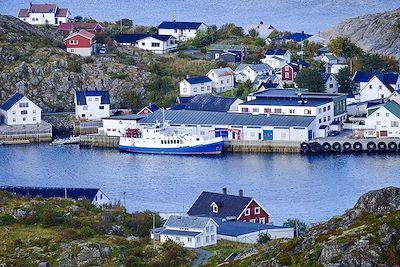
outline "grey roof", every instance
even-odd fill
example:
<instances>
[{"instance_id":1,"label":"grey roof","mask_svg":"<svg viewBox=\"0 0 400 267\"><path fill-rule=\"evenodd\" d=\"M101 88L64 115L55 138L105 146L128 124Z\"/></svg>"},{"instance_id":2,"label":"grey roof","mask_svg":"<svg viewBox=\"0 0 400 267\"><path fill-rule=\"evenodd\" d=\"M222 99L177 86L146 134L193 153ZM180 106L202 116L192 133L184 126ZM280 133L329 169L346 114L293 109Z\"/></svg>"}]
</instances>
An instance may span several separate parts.
<instances>
[{"instance_id":1,"label":"grey roof","mask_svg":"<svg viewBox=\"0 0 400 267\"><path fill-rule=\"evenodd\" d=\"M189 215L204 216L211 216L224 218L233 216L237 218L243 211L253 198L242 196L225 194L210 192L206 192L204 190L189 210L188 213ZM218 213L213 213L211 205L212 203L216 203L219 209Z\"/></svg>"},{"instance_id":2,"label":"grey roof","mask_svg":"<svg viewBox=\"0 0 400 267\"><path fill-rule=\"evenodd\" d=\"M169 235L180 236L185 236L194 237L202 233L200 232L188 231L174 230L166 229L158 233L159 234Z\"/></svg>"},{"instance_id":3,"label":"grey roof","mask_svg":"<svg viewBox=\"0 0 400 267\"><path fill-rule=\"evenodd\" d=\"M217 229L217 234L220 235L231 236L235 237L243 235L252 233L256 233L263 230L270 230L287 229L291 229L291 228L266 224L259 224L250 222L236 221L225 221L224 222L222 218L212 218L216 221L219 226Z\"/></svg>"},{"instance_id":4,"label":"grey roof","mask_svg":"<svg viewBox=\"0 0 400 267\"><path fill-rule=\"evenodd\" d=\"M248 67L255 71L255 72L271 70L273 69L270 65L266 64L240 64L235 71L238 73L238 72L242 72L246 67Z\"/></svg>"},{"instance_id":5,"label":"grey roof","mask_svg":"<svg viewBox=\"0 0 400 267\"><path fill-rule=\"evenodd\" d=\"M238 98L232 97L226 97L210 95L199 95L194 97L186 103L177 106L171 109L177 110L178 109L192 110L205 111L211 111L226 112L230 110L231 106L234 102L238 100Z\"/></svg>"},{"instance_id":6,"label":"grey roof","mask_svg":"<svg viewBox=\"0 0 400 267\"><path fill-rule=\"evenodd\" d=\"M308 127L313 121L315 117L307 116L299 116L277 115L255 115L244 113L231 113L207 111L179 110L165 110L165 119L169 121L172 124L188 124L207 125L211 124L216 125L230 125L253 126L265 126L298 127ZM158 110L140 121L140 124L153 124L158 121L162 121L162 112Z\"/></svg>"},{"instance_id":7,"label":"grey roof","mask_svg":"<svg viewBox=\"0 0 400 267\"><path fill-rule=\"evenodd\" d=\"M165 222L164 226L165 228L172 227L185 227L190 228L201 229L205 228L208 223L210 220L210 218L206 217L185 216L179 216L173 215L169 217L169 219Z\"/></svg>"},{"instance_id":8,"label":"grey roof","mask_svg":"<svg viewBox=\"0 0 400 267\"><path fill-rule=\"evenodd\" d=\"M310 92L309 93L307 89L299 88L287 88L283 89L269 89L261 91L252 94L257 97L255 98L264 97L272 97L285 98L289 98L298 97L298 94L301 93L302 97L308 99L312 98L331 99L335 99L336 97L340 97L345 95L346 94L342 94L318 93Z\"/></svg>"},{"instance_id":9,"label":"grey roof","mask_svg":"<svg viewBox=\"0 0 400 267\"><path fill-rule=\"evenodd\" d=\"M315 107L326 104L332 102L332 100L328 98L303 98L304 101L299 103L301 99L296 97L292 98L285 98L281 99L277 98L267 98L261 97L254 100L253 100L242 103L244 105L252 105L273 106L296 106Z\"/></svg>"},{"instance_id":10,"label":"grey roof","mask_svg":"<svg viewBox=\"0 0 400 267\"><path fill-rule=\"evenodd\" d=\"M138 114L131 114L127 115L113 116L108 118L104 118L104 119L113 120L139 120L145 117L146 117L146 115Z\"/></svg>"},{"instance_id":11,"label":"grey roof","mask_svg":"<svg viewBox=\"0 0 400 267\"><path fill-rule=\"evenodd\" d=\"M229 67L224 67L226 68L220 68L212 69L208 72L214 71L218 76L223 76L234 75L234 74L233 70Z\"/></svg>"}]
</instances>

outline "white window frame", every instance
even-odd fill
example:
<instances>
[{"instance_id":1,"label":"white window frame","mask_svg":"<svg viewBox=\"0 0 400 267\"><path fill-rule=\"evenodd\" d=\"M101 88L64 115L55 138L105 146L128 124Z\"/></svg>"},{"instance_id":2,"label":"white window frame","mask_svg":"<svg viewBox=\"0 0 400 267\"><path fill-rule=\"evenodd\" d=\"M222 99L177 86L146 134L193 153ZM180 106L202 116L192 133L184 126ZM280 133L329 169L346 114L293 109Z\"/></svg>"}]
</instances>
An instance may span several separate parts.
<instances>
[{"instance_id":1,"label":"white window frame","mask_svg":"<svg viewBox=\"0 0 400 267\"><path fill-rule=\"evenodd\" d=\"M259 215L261 210L260 207L255 207L254 210L255 215Z\"/></svg>"},{"instance_id":2,"label":"white window frame","mask_svg":"<svg viewBox=\"0 0 400 267\"><path fill-rule=\"evenodd\" d=\"M250 208L246 208L245 212L245 216L249 216L250 214Z\"/></svg>"}]
</instances>

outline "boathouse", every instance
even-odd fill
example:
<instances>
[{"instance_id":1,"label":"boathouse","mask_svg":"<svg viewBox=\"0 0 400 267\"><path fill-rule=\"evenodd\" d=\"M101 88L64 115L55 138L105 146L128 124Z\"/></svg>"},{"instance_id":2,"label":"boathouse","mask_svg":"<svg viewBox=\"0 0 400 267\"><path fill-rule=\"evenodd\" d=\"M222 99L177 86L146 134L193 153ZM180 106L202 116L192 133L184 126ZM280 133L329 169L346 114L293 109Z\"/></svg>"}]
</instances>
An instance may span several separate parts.
<instances>
[{"instance_id":1,"label":"boathouse","mask_svg":"<svg viewBox=\"0 0 400 267\"><path fill-rule=\"evenodd\" d=\"M315 117L311 116L299 116L277 115L262 114L258 115L240 113L207 111L185 110L164 110L164 117L169 123L171 128L180 133L186 133L198 135L207 139L210 138L221 136L226 140L272 141L276 141L299 142L312 139L315 134ZM159 110L140 120L139 126L153 125L159 122L163 121L163 112Z\"/></svg>"}]
</instances>

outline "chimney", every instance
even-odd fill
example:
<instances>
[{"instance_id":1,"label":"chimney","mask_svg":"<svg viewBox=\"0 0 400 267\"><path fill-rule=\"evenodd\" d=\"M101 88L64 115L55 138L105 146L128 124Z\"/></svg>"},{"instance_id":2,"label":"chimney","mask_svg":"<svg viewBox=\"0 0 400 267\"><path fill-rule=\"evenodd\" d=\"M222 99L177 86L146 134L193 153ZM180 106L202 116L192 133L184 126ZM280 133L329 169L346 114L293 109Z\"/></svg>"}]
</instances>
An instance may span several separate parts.
<instances>
[{"instance_id":1,"label":"chimney","mask_svg":"<svg viewBox=\"0 0 400 267\"><path fill-rule=\"evenodd\" d=\"M225 186L222 190L223 194L226 195L227 195L227 189Z\"/></svg>"},{"instance_id":2,"label":"chimney","mask_svg":"<svg viewBox=\"0 0 400 267\"><path fill-rule=\"evenodd\" d=\"M241 188L239 191L239 196L242 197L243 197L243 190Z\"/></svg>"},{"instance_id":3,"label":"chimney","mask_svg":"<svg viewBox=\"0 0 400 267\"><path fill-rule=\"evenodd\" d=\"M263 25L263 21L260 21L260 25Z\"/></svg>"},{"instance_id":4,"label":"chimney","mask_svg":"<svg viewBox=\"0 0 400 267\"><path fill-rule=\"evenodd\" d=\"M189 79L190 77L190 75L186 75L186 79Z\"/></svg>"},{"instance_id":5,"label":"chimney","mask_svg":"<svg viewBox=\"0 0 400 267\"><path fill-rule=\"evenodd\" d=\"M304 35L304 31L305 30L301 31L301 34Z\"/></svg>"}]
</instances>

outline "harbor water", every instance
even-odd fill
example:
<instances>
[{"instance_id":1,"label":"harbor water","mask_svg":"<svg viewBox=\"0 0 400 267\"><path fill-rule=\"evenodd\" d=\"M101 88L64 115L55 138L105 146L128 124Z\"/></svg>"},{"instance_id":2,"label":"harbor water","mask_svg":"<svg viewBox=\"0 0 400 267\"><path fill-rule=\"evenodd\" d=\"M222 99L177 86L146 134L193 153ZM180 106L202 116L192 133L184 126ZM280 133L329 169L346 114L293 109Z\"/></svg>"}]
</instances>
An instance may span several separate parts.
<instances>
[{"instance_id":1,"label":"harbor water","mask_svg":"<svg viewBox=\"0 0 400 267\"><path fill-rule=\"evenodd\" d=\"M340 214L354 205L360 195L370 190L388 186L400 186L400 178L398 174L400 163L400 154L330 154L310 155L288 154L225 154L218 156L176 156L121 153L116 150L106 149L80 149L78 145L64 146L32 145L0 146L0 185L35 186L99 187L114 201L122 201L126 191L126 205L129 211L144 210L148 209L163 212L185 212L203 190L221 192L223 187L228 187L228 193L237 194L239 189L243 189L246 196L253 196L266 208L275 224L281 223L287 218L297 217L309 223L313 223L328 219L334 215Z\"/></svg>"}]
</instances>

